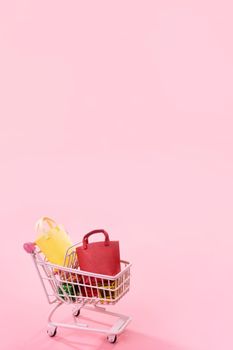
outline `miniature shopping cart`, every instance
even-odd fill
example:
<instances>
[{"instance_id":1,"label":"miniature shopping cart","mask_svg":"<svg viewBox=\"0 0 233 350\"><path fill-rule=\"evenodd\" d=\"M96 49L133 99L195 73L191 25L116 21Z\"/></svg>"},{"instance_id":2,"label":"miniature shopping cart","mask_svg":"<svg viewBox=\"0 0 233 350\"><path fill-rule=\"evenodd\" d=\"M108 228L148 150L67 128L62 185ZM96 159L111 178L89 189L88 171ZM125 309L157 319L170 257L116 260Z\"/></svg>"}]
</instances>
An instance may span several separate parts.
<instances>
[{"instance_id":1,"label":"miniature shopping cart","mask_svg":"<svg viewBox=\"0 0 233 350\"><path fill-rule=\"evenodd\" d=\"M130 269L131 265L129 262L121 260L121 270L117 275L113 276L101 275L80 270L75 249L82 243L78 243L72 246L67 250L64 263L64 266L55 265L50 263L39 249L34 243L26 243L23 248L31 255L40 279L49 304L56 304L50 313L48 319L48 327L47 332L50 337L56 336L57 327L62 327L76 329L84 331L103 333L107 335L107 340L111 343L115 343L119 334L121 334L130 321L130 317L120 314L107 311L103 306L116 304L129 290L130 286ZM109 328L94 328L86 323L79 323L77 318L80 314L81 308L116 317L117 321ZM73 304L73 323L53 322L52 317L57 309L64 304Z\"/></svg>"}]
</instances>

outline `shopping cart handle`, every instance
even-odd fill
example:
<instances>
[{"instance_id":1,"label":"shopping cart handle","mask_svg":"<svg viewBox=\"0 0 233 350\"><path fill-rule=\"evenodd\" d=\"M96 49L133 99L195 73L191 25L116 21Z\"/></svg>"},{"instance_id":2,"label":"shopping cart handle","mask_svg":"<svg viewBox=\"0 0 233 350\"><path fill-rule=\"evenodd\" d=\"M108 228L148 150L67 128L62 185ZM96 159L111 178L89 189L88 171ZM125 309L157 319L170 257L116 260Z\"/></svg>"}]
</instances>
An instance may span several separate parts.
<instances>
[{"instance_id":1,"label":"shopping cart handle","mask_svg":"<svg viewBox=\"0 0 233 350\"><path fill-rule=\"evenodd\" d=\"M31 254L34 253L36 247L35 243L29 242L28 243L24 243L23 247L26 252Z\"/></svg>"}]
</instances>

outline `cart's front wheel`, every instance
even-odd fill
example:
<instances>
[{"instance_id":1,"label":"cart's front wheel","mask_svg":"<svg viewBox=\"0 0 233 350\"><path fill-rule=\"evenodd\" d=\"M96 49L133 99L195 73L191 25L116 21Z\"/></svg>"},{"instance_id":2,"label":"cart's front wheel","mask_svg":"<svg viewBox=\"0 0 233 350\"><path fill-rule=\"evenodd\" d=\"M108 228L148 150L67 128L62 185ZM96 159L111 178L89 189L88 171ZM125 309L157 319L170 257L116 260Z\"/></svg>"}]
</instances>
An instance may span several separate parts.
<instances>
[{"instance_id":1,"label":"cart's front wheel","mask_svg":"<svg viewBox=\"0 0 233 350\"><path fill-rule=\"evenodd\" d=\"M50 327L47 329L47 333L50 337L54 337L56 335L57 331L57 327Z\"/></svg>"},{"instance_id":2,"label":"cart's front wheel","mask_svg":"<svg viewBox=\"0 0 233 350\"><path fill-rule=\"evenodd\" d=\"M117 340L117 336L115 335L108 335L107 338L108 342L111 343L115 343Z\"/></svg>"},{"instance_id":3,"label":"cart's front wheel","mask_svg":"<svg viewBox=\"0 0 233 350\"><path fill-rule=\"evenodd\" d=\"M76 309L73 313L73 316L76 317L78 317L80 314L80 309L77 310Z\"/></svg>"}]
</instances>

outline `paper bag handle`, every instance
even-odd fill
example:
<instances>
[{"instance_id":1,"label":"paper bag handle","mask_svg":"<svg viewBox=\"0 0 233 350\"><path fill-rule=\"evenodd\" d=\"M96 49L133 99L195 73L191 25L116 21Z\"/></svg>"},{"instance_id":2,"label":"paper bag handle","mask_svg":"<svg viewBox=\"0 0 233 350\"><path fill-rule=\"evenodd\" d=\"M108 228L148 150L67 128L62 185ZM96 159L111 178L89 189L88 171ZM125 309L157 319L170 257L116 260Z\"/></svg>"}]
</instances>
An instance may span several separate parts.
<instances>
[{"instance_id":1,"label":"paper bag handle","mask_svg":"<svg viewBox=\"0 0 233 350\"><path fill-rule=\"evenodd\" d=\"M49 227L50 229L56 226L57 226L56 222L52 219L48 217L43 217L37 221L35 226L36 232L41 231L39 232L43 231L41 232L46 232L44 224L46 223Z\"/></svg>"},{"instance_id":2,"label":"paper bag handle","mask_svg":"<svg viewBox=\"0 0 233 350\"><path fill-rule=\"evenodd\" d=\"M99 233L103 233L105 237L105 246L109 246L109 236L107 232L105 230L101 229L98 229L91 231L84 236L83 239L83 249L87 249L88 243L88 239L91 235Z\"/></svg>"}]
</instances>

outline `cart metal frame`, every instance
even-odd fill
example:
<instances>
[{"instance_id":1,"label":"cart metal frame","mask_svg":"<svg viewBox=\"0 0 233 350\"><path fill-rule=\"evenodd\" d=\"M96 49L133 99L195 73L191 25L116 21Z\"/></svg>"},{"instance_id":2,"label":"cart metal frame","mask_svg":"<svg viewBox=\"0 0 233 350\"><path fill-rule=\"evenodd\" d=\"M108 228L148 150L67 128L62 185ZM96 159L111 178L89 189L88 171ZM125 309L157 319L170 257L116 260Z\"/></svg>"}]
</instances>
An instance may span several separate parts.
<instances>
[{"instance_id":1,"label":"cart metal frame","mask_svg":"<svg viewBox=\"0 0 233 350\"><path fill-rule=\"evenodd\" d=\"M81 246L81 241L72 246L67 250L64 262L64 266L60 266L50 263L39 249L34 243L28 243L24 244L24 249L31 255L40 280L49 304L55 304L48 317L48 325L47 332L50 337L55 336L58 327L70 328L88 332L95 332L102 333L107 335L107 340L111 343L115 343L118 335L122 333L132 319L128 316L106 310L105 306L115 304L129 291L130 285L130 271L131 265L128 261L121 260L121 270L116 276L101 275L80 270L76 253L76 247ZM117 318L116 322L109 328L95 328L90 326L90 324L78 322L78 317L82 308L90 311L112 316ZM73 306L73 323L65 323L54 321L53 317L58 308L66 304Z\"/></svg>"}]
</instances>

